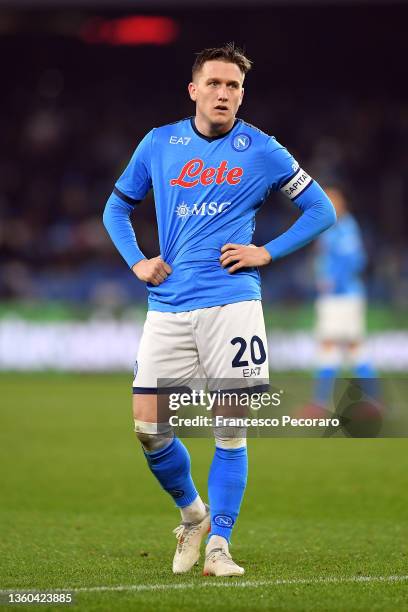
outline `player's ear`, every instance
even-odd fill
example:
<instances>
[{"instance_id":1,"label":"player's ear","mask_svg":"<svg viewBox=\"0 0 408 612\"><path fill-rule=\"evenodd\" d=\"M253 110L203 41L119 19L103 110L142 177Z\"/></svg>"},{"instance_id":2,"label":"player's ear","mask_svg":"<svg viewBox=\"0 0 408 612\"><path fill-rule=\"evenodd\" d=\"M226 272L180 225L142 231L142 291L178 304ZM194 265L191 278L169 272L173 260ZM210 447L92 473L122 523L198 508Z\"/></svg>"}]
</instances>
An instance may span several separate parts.
<instances>
[{"instance_id":1,"label":"player's ear","mask_svg":"<svg viewBox=\"0 0 408 612\"><path fill-rule=\"evenodd\" d=\"M197 87L195 83L194 82L190 82L188 86L188 90L191 100L196 101L197 95Z\"/></svg>"}]
</instances>

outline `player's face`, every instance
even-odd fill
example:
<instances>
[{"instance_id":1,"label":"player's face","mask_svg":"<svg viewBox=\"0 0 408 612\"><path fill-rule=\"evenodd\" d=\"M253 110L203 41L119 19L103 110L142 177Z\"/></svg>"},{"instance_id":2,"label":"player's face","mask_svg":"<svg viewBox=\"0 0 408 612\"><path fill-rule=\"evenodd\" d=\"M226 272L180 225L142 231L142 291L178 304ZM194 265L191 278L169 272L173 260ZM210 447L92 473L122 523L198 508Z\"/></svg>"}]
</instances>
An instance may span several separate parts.
<instances>
[{"instance_id":1,"label":"player's face","mask_svg":"<svg viewBox=\"0 0 408 612\"><path fill-rule=\"evenodd\" d=\"M201 70L195 75L193 82L189 84L189 93L192 100L196 102L196 117L199 129L200 124L205 126L209 129L221 132L228 131L233 125L237 111L242 102L244 92L243 85L244 76L237 65L229 62L215 60L205 62Z\"/></svg>"}]
</instances>

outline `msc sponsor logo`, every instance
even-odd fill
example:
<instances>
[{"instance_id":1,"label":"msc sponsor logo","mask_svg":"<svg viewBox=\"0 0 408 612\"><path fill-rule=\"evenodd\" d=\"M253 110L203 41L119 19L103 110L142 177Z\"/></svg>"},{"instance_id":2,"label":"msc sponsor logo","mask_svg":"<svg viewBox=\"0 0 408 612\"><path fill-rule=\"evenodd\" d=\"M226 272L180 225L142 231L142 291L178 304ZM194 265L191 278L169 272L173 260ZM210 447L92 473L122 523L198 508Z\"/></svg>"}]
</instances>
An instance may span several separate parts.
<instances>
[{"instance_id":1,"label":"msc sponsor logo","mask_svg":"<svg viewBox=\"0 0 408 612\"><path fill-rule=\"evenodd\" d=\"M217 514L213 519L216 524L220 527L225 527L229 528L233 526L234 522L233 518L228 515Z\"/></svg>"},{"instance_id":2,"label":"msc sponsor logo","mask_svg":"<svg viewBox=\"0 0 408 612\"><path fill-rule=\"evenodd\" d=\"M190 207L186 204L183 202L177 206L175 212L177 216L181 218L185 218L189 216L190 214Z\"/></svg>"},{"instance_id":3,"label":"msc sponsor logo","mask_svg":"<svg viewBox=\"0 0 408 612\"><path fill-rule=\"evenodd\" d=\"M306 172L299 168L299 169L296 173L286 184L281 187L280 191L292 200L296 198L311 184L313 180Z\"/></svg>"},{"instance_id":4,"label":"msc sponsor logo","mask_svg":"<svg viewBox=\"0 0 408 612\"><path fill-rule=\"evenodd\" d=\"M189 205L183 202L176 207L175 213L177 217L184 219L191 216L213 216L224 212L230 207L231 203L230 201L220 203L213 201L209 202L204 202L196 203Z\"/></svg>"},{"instance_id":5,"label":"msc sponsor logo","mask_svg":"<svg viewBox=\"0 0 408 612\"><path fill-rule=\"evenodd\" d=\"M188 145L191 140L191 137L183 137L179 136L171 135L169 141L170 144L177 144Z\"/></svg>"},{"instance_id":6,"label":"msc sponsor logo","mask_svg":"<svg viewBox=\"0 0 408 612\"><path fill-rule=\"evenodd\" d=\"M250 146L252 141L250 136L248 134L242 133L238 133L234 138L232 142L232 146L236 151L241 152L247 150Z\"/></svg>"},{"instance_id":7,"label":"msc sponsor logo","mask_svg":"<svg viewBox=\"0 0 408 612\"><path fill-rule=\"evenodd\" d=\"M182 168L178 177L170 180L170 186L179 186L185 188L192 188L199 184L206 186L216 183L218 185L225 183L232 185L240 184L243 173L243 167L228 168L228 162L224 160L216 167L211 167L205 168L203 160L198 157L187 162Z\"/></svg>"}]
</instances>

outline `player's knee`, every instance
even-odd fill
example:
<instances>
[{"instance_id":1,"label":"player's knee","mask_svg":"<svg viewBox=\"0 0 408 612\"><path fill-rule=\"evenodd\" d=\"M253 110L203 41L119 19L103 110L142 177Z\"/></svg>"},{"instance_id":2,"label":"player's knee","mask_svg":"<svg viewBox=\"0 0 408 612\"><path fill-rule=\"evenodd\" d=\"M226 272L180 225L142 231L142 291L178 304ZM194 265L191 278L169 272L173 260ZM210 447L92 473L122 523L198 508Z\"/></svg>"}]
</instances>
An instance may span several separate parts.
<instances>
[{"instance_id":1,"label":"player's knee","mask_svg":"<svg viewBox=\"0 0 408 612\"><path fill-rule=\"evenodd\" d=\"M240 427L226 426L224 427L214 427L214 433L215 443L217 447L225 449L232 449L241 448L246 446L246 427Z\"/></svg>"},{"instance_id":2,"label":"player's knee","mask_svg":"<svg viewBox=\"0 0 408 612\"><path fill-rule=\"evenodd\" d=\"M149 453L151 453L162 449L169 445L175 435L169 433L167 434L149 434L140 432L136 432L137 437L142 445L144 450Z\"/></svg>"},{"instance_id":3,"label":"player's knee","mask_svg":"<svg viewBox=\"0 0 408 612\"><path fill-rule=\"evenodd\" d=\"M324 368L329 368L338 367L342 360L342 351L340 345L336 343L332 342L323 342L319 348L317 360L319 367Z\"/></svg>"},{"instance_id":4,"label":"player's knee","mask_svg":"<svg viewBox=\"0 0 408 612\"><path fill-rule=\"evenodd\" d=\"M349 343L346 348L346 356L349 367L354 367L367 360L367 356L365 348L361 343Z\"/></svg>"},{"instance_id":5,"label":"player's knee","mask_svg":"<svg viewBox=\"0 0 408 612\"><path fill-rule=\"evenodd\" d=\"M168 423L154 423L146 422L135 419L135 432L138 439L146 452L154 452L160 450L169 444L174 437L174 433L171 427Z\"/></svg>"}]
</instances>

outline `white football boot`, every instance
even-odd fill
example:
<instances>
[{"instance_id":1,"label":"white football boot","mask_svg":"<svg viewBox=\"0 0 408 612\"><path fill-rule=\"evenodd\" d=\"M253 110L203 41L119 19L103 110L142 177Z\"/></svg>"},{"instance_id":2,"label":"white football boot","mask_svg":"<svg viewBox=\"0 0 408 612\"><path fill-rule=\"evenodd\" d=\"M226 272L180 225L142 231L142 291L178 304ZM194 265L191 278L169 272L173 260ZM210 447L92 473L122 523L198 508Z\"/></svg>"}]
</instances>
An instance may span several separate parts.
<instances>
[{"instance_id":1,"label":"white football boot","mask_svg":"<svg viewBox=\"0 0 408 612\"><path fill-rule=\"evenodd\" d=\"M237 576L242 576L245 572L244 568L237 565L232 559L227 547L217 547L206 551L206 555L203 572L203 576L209 576L211 575L220 577Z\"/></svg>"},{"instance_id":2,"label":"white football boot","mask_svg":"<svg viewBox=\"0 0 408 612\"><path fill-rule=\"evenodd\" d=\"M173 573L178 574L187 572L198 562L200 555L200 548L202 541L210 530L210 514L208 505L206 505L206 514L202 520L197 523L187 522L183 522L173 530L177 538L178 542L175 554L173 560Z\"/></svg>"}]
</instances>

